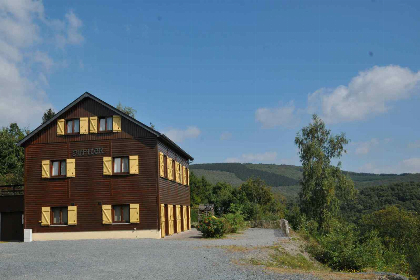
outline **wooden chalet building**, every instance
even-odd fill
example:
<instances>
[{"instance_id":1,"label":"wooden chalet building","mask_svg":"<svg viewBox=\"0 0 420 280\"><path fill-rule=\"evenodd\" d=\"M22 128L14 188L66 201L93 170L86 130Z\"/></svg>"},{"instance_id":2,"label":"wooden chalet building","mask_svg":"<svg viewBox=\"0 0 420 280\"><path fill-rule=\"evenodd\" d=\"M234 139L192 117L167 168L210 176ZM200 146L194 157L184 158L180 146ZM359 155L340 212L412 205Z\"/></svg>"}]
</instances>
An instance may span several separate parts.
<instances>
[{"instance_id":1,"label":"wooden chalet building","mask_svg":"<svg viewBox=\"0 0 420 280\"><path fill-rule=\"evenodd\" d=\"M157 238L190 229L190 207L189 162L194 159L166 136L136 120L91 94L86 92L58 113L53 118L36 129L18 143L25 151L24 214L25 240L29 234L33 240L96 239L103 238Z\"/></svg>"}]
</instances>

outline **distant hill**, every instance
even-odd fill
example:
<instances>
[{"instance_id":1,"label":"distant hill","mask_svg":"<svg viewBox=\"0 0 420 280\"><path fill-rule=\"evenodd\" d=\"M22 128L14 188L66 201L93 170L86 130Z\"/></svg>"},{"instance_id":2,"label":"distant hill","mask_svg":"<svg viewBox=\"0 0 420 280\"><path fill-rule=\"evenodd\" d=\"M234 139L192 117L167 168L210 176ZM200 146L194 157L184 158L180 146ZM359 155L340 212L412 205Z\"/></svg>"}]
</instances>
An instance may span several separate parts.
<instances>
[{"instance_id":1,"label":"distant hill","mask_svg":"<svg viewBox=\"0 0 420 280\"><path fill-rule=\"evenodd\" d=\"M299 180L302 175L302 167L298 166L290 165L260 164L242 163L213 163L209 164L194 164L190 166L191 171L198 177L205 176L207 180L214 184L218 182L227 182L234 186L238 186L251 177L258 177L262 179L275 190L280 192L287 197L295 197L300 189L299 184ZM351 177L355 184L356 188L360 189L371 186L384 186L397 183L414 182L420 182L420 174L377 174L367 173L345 172Z\"/></svg>"}]
</instances>

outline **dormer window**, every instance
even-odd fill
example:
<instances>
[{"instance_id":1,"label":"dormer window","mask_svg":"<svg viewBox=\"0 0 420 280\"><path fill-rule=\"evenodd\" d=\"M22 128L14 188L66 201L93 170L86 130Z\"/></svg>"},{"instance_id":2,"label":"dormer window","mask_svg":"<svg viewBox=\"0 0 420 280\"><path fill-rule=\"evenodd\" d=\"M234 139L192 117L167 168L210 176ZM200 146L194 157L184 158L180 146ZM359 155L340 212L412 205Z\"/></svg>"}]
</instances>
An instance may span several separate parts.
<instances>
[{"instance_id":1,"label":"dormer window","mask_svg":"<svg viewBox=\"0 0 420 280\"><path fill-rule=\"evenodd\" d=\"M79 133L80 129L80 124L79 119L74 119L70 120L67 120L67 134L75 134Z\"/></svg>"},{"instance_id":2,"label":"dormer window","mask_svg":"<svg viewBox=\"0 0 420 280\"><path fill-rule=\"evenodd\" d=\"M104 118L100 118L99 121L99 131L113 131L113 117L108 117Z\"/></svg>"}]
</instances>

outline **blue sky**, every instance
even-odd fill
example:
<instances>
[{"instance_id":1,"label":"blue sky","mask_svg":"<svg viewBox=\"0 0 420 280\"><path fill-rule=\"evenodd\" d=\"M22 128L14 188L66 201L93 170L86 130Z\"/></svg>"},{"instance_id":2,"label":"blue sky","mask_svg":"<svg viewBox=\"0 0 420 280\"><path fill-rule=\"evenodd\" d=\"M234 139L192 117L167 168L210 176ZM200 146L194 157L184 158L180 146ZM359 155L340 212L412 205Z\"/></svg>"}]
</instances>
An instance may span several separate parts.
<instances>
[{"instance_id":1,"label":"blue sky","mask_svg":"<svg viewBox=\"0 0 420 280\"><path fill-rule=\"evenodd\" d=\"M348 152L342 159L344 169L361 172L420 172L420 132L418 128L420 97L420 66L418 52L420 37L420 1L279 1L107 1L58 1L0 0L0 127L15 122L33 129L40 123L42 114L49 107L59 110L86 91L114 105L119 102L137 109L136 118L146 124L153 123L158 130L168 135L195 158L194 163L221 162L243 162L287 164L300 164L293 138L301 127L308 124L312 113L320 114L334 133L344 132L351 141L347 148Z\"/></svg>"}]
</instances>

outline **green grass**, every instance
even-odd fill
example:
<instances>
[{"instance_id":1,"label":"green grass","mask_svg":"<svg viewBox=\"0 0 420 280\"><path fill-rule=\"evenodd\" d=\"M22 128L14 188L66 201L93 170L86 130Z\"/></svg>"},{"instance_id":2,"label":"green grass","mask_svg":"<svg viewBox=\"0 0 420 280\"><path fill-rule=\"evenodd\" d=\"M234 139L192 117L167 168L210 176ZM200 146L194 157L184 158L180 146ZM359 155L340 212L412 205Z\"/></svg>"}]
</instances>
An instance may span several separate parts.
<instances>
[{"instance_id":1,"label":"green grass","mask_svg":"<svg viewBox=\"0 0 420 280\"><path fill-rule=\"evenodd\" d=\"M301 270L307 271L324 270L325 268L317 263L306 258L301 254L293 255L285 251L280 247L276 246L272 248L274 249L274 253L270 254L270 260L266 261L259 260L254 258L250 259L249 262L254 265L263 265L267 267L276 268L296 269Z\"/></svg>"}]
</instances>

